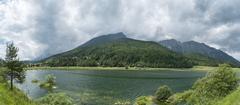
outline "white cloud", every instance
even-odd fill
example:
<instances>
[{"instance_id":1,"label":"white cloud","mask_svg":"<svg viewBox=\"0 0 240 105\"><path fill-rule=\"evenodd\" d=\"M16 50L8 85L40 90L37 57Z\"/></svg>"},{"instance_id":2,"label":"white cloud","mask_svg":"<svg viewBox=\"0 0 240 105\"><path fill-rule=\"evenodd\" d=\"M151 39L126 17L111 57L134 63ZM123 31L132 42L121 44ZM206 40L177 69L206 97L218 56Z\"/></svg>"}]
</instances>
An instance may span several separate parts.
<instances>
[{"instance_id":1,"label":"white cloud","mask_svg":"<svg viewBox=\"0 0 240 105\"><path fill-rule=\"evenodd\" d=\"M4 57L4 44L1 40L10 41L14 41L20 49L19 55L21 56L21 59L32 59L40 56L53 54L71 49L85 42L90 39L99 35L119 32L121 31L129 35L128 37L146 40L152 40L157 41L169 38L174 38L181 41L195 40L209 44L220 49L224 49L237 58L239 58L240 47L236 46L240 44L240 31L236 31L239 29L240 12L238 8L240 2L236 0L221 0L217 2L210 0L178 0L174 1L164 0L63 0L60 2L56 0L7 0L0 2L0 57Z\"/></svg>"}]
</instances>

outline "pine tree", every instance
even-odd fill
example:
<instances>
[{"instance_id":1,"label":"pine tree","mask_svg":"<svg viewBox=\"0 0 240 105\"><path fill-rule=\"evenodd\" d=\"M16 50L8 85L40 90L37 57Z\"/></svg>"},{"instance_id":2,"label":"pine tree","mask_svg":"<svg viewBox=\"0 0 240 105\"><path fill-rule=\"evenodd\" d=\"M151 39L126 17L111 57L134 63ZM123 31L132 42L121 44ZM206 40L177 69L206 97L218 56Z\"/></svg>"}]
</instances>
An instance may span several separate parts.
<instances>
[{"instance_id":1,"label":"pine tree","mask_svg":"<svg viewBox=\"0 0 240 105\"><path fill-rule=\"evenodd\" d=\"M7 46L6 51L6 55L5 59L6 63L6 67L8 68L7 74L8 74L9 77L10 75L10 87L12 91L13 87L13 81L15 78L20 81L23 80L24 76L25 78L23 71L23 66L21 62L19 61L18 54L17 54L19 50L18 48L14 46L14 43L8 43Z\"/></svg>"}]
</instances>

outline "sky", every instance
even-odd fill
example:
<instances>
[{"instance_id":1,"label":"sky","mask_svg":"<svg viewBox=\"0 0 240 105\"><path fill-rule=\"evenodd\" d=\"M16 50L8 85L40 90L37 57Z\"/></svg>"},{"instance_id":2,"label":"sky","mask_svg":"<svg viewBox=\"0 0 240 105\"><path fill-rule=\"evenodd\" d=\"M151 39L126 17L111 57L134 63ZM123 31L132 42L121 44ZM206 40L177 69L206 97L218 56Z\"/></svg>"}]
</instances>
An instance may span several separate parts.
<instances>
[{"instance_id":1,"label":"sky","mask_svg":"<svg viewBox=\"0 0 240 105\"><path fill-rule=\"evenodd\" d=\"M205 43L215 48L220 49L239 60L240 60L240 8L239 10L240 0L59 0L0 0L0 57L4 59L5 53L6 42L14 42L19 49L19 55L21 60L31 60L66 51L74 48L97 36L111 33L124 32L128 37L143 40L158 41L168 39L176 39L180 41L188 41L192 40Z\"/></svg>"}]
</instances>

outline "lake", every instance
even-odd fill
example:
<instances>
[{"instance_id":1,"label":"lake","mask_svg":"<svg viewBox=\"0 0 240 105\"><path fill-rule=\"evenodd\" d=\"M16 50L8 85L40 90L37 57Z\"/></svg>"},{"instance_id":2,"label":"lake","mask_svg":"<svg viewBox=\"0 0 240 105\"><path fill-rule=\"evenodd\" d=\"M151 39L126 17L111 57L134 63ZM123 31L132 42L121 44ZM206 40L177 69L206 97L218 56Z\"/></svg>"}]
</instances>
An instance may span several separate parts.
<instances>
[{"instance_id":1,"label":"lake","mask_svg":"<svg viewBox=\"0 0 240 105\"><path fill-rule=\"evenodd\" d=\"M150 71L145 71L109 70L81 70L77 71L51 70L30 70L26 72L26 81L22 84L16 84L17 87L26 93L29 97L33 99L37 99L47 94L48 91L39 87L37 83L32 83L32 80L44 80L45 76L49 74L56 76L56 80L57 88L52 92L61 92L65 93L74 99L77 105L112 105L118 101L128 101L132 102L138 97L144 95L153 95L157 88L162 85L167 85L172 88L174 92L181 92L190 88L197 79L204 76L206 72L194 71Z\"/></svg>"}]
</instances>

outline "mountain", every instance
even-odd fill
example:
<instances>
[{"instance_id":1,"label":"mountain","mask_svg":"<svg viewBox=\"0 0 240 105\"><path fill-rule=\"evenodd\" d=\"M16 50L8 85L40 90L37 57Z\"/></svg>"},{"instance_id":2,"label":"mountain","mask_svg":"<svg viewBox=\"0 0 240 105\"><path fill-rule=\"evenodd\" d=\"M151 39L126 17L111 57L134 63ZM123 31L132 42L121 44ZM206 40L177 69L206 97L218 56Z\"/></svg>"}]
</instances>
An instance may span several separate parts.
<instances>
[{"instance_id":1,"label":"mountain","mask_svg":"<svg viewBox=\"0 0 240 105\"><path fill-rule=\"evenodd\" d=\"M50 66L101 66L122 67L126 66L141 67L180 67L184 68L188 67L192 67L193 65L189 59L166 48L162 46L155 42L149 41L142 41L128 38L122 33L117 33L115 34L110 34L97 37L74 49L69 51L52 56L46 59L42 60L42 62Z\"/></svg>"},{"instance_id":2,"label":"mountain","mask_svg":"<svg viewBox=\"0 0 240 105\"><path fill-rule=\"evenodd\" d=\"M231 56L222 51L209 46L203 43L201 43L194 41L183 42L183 43L174 39L169 39L171 40L164 40L159 42L160 44L161 45L166 47L175 52L180 53L184 55L189 58L194 59L197 61L201 61L200 62L202 65L212 65L220 63L228 63L234 66L240 66L240 62L239 61L235 59ZM205 61L203 62L201 62L204 58ZM207 64L206 63L204 64L204 62L207 62Z\"/></svg>"},{"instance_id":3,"label":"mountain","mask_svg":"<svg viewBox=\"0 0 240 105\"><path fill-rule=\"evenodd\" d=\"M99 37L94 38L82 45L79 47L83 47L90 46L99 44L108 43L110 41L119 40L117 39L127 38L125 34L121 32L114 34L103 35Z\"/></svg>"}]
</instances>

